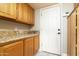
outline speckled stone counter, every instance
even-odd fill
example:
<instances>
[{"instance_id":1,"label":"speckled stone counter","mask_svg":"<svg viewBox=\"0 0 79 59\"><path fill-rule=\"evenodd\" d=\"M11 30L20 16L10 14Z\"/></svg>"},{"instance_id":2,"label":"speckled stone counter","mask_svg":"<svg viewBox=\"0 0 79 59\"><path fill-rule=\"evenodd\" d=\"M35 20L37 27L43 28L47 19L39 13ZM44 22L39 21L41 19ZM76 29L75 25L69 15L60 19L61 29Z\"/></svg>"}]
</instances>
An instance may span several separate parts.
<instances>
[{"instance_id":1,"label":"speckled stone counter","mask_svg":"<svg viewBox=\"0 0 79 59\"><path fill-rule=\"evenodd\" d=\"M12 34L10 35L10 33L9 34L10 36L7 36L3 38L1 37L0 39L0 47L2 47L3 46L14 42L17 42L17 41L23 40L30 37L36 36L40 34L37 32L36 33L32 33L32 34L30 33L30 34L22 34L22 35L20 35L18 34L17 36L15 33L13 34L14 36L11 36ZM0 33L0 34L2 34ZM4 36L4 35L3 35ZM11 36L11 37L10 36Z\"/></svg>"}]
</instances>

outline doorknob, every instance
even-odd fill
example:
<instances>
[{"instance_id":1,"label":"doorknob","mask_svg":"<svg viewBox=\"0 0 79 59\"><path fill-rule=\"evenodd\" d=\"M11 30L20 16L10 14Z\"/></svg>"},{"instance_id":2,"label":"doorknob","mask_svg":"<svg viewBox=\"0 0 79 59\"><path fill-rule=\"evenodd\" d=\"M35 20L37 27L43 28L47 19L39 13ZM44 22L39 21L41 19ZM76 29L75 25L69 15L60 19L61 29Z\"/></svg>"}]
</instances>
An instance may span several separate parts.
<instances>
[{"instance_id":1,"label":"doorknob","mask_svg":"<svg viewBox=\"0 0 79 59\"><path fill-rule=\"evenodd\" d=\"M61 34L59 31L58 34Z\"/></svg>"}]
</instances>

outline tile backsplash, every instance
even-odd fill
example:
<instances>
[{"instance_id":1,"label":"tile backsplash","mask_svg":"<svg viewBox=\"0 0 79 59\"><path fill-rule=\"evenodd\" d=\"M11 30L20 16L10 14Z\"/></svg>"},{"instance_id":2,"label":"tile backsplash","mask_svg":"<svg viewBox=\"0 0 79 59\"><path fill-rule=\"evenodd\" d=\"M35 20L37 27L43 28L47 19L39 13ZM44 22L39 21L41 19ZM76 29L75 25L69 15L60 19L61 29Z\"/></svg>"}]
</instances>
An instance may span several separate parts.
<instances>
[{"instance_id":1,"label":"tile backsplash","mask_svg":"<svg viewBox=\"0 0 79 59\"><path fill-rule=\"evenodd\" d=\"M17 23L4 20L0 19L0 30L30 30L32 28L30 26L22 24Z\"/></svg>"}]
</instances>

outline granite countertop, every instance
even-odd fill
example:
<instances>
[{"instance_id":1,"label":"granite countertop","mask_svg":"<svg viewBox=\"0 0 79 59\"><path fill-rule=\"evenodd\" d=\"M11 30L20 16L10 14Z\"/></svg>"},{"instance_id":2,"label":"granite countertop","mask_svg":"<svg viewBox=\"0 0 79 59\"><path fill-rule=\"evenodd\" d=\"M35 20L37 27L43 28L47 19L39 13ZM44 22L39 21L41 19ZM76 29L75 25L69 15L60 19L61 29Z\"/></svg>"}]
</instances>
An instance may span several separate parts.
<instances>
[{"instance_id":1,"label":"granite countertop","mask_svg":"<svg viewBox=\"0 0 79 59\"><path fill-rule=\"evenodd\" d=\"M40 34L38 32L32 33L31 32L27 33L24 32L20 34L19 32L18 35L14 32L10 32L9 35L5 35L2 33L8 33L6 32L0 32L1 35L0 36L0 47L1 47L8 44L22 40L26 39L27 38L35 36ZM4 36L1 36L2 34Z\"/></svg>"}]
</instances>

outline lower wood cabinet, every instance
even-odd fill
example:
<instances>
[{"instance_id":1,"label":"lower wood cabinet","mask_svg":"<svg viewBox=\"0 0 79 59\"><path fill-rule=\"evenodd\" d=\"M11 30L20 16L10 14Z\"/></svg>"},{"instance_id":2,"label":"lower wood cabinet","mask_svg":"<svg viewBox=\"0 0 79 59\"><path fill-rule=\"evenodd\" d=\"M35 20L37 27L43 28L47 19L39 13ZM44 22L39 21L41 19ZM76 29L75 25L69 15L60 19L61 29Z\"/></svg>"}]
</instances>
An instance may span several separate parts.
<instances>
[{"instance_id":1,"label":"lower wood cabinet","mask_svg":"<svg viewBox=\"0 0 79 59\"><path fill-rule=\"evenodd\" d=\"M17 41L19 42L12 43L8 45L6 45L1 48L2 50L1 54L0 55L7 56L23 56L23 41Z\"/></svg>"},{"instance_id":2,"label":"lower wood cabinet","mask_svg":"<svg viewBox=\"0 0 79 59\"><path fill-rule=\"evenodd\" d=\"M29 39L24 40L24 56L33 56L34 55L38 52L39 48L39 36L34 36L36 37L27 38Z\"/></svg>"},{"instance_id":3,"label":"lower wood cabinet","mask_svg":"<svg viewBox=\"0 0 79 59\"><path fill-rule=\"evenodd\" d=\"M35 55L38 51L39 47L39 37L37 36L32 36L34 37L24 38L24 39L20 41L14 42L10 44L0 47L0 56L31 56Z\"/></svg>"}]
</instances>

